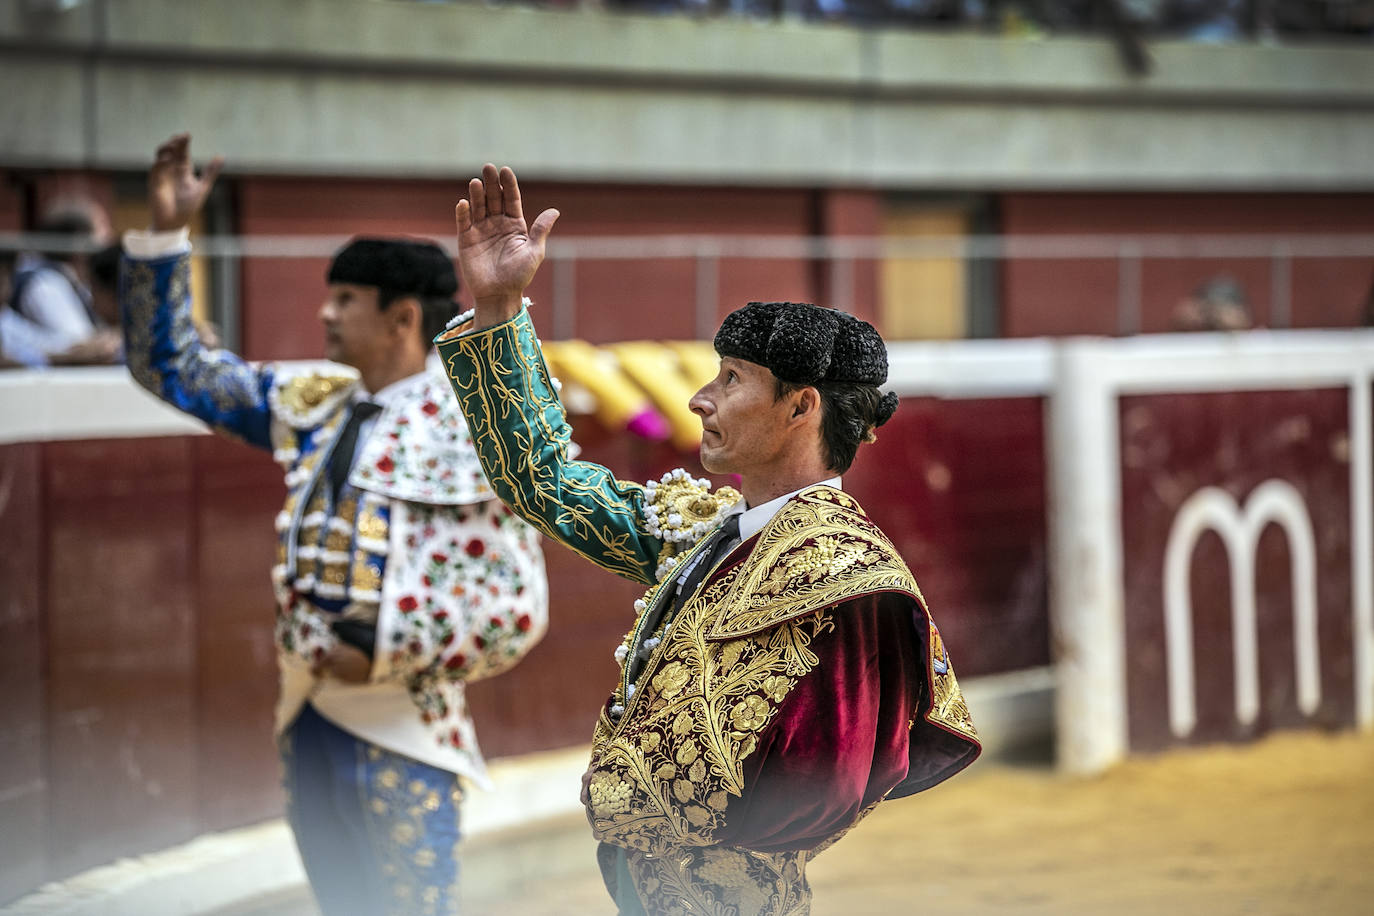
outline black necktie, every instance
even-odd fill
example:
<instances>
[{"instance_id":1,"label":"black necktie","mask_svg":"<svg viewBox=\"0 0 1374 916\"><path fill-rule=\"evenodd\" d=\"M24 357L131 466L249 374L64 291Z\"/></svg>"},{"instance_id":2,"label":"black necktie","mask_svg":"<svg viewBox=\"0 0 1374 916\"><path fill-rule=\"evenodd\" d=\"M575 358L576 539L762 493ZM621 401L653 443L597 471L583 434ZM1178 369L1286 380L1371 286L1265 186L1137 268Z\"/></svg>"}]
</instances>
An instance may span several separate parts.
<instances>
[{"instance_id":1,"label":"black necktie","mask_svg":"<svg viewBox=\"0 0 1374 916\"><path fill-rule=\"evenodd\" d=\"M367 401L358 401L353 404L348 417L330 456L328 469L332 495L335 502L348 476L352 466L360 427L363 422L377 415L383 409L380 405Z\"/></svg>"},{"instance_id":2,"label":"black necktie","mask_svg":"<svg viewBox=\"0 0 1374 916\"><path fill-rule=\"evenodd\" d=\"M693 566L680 581L679 589L672 599L672 612L675 616L677 611L695 592L707 574L713 569L724 554L738 541L740 513L736 513L728 517L722 525L712 536L712 543L708 544L699 555L700 562Z\"/></svg>"},{"instance_id":3,"label":"black necktie","mask_svg":"<svg viewBox=\"0 0 1374 916\"><path fill-rule=\"evenodd\" d=\"M656 608L650 611L654 616L648 619L641 631L641 644L652 636L665 618L671 620L698 588L703 580L716 565L726 552L738 543L740 513L729 516L721 526L709 536L701 551L697 555L697 562L677 579L678 583L677 591L669 599L658 602ZM638 676L648 653L636 652L635 657L630 660L630 682L634 681Z\"/></svg>"}]
</instances>

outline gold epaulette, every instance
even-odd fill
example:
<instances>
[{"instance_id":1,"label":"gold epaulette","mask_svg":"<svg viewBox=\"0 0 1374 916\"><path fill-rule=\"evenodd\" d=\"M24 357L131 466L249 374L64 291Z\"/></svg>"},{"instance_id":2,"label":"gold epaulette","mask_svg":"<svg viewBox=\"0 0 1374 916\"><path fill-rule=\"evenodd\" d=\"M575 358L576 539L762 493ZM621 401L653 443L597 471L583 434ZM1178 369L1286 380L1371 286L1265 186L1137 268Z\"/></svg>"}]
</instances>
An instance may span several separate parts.
<instances>
[{"instance_id":1,"label":"gold epaulette","mask_svg":"<svg viewBox=\"0 0 1374 916\"><path fill-rule=\"evenodd\" d=\"M715 528L729 509L739 501L741 494L732 487L722 487L712 492L709 480L693 478L681 468L664 474L659 481L650 481L645 487L645 519L649 532L667 542L690 546Z\"/></svg>"},{"instance_id":2,"label":"gold epaulette","mask_svg":"<svg viewBox=\"0 0 1374 916\"><path fill-rule=\"evenodd\" d=\"M740 569L705 588L699 599L722 604L707 640L726 641L757 633L852 598L877 592L896 592L910 595L925 606L915 580L888 537L866 517L856 500L841 491L819 485L797 495L759 534L760 540Z\"/></svg>"},{"instance_id":3,"label":"gold epaulette","mask_svg":"<svg viewBox=\"0 0 1374 916\"><path fill-rule=\"evenodd\" d=\"M269 401L275 415L293 427L308 428L321 424L352 391L359 382L357 377L341 373L337 374L315 371L278 379L269 394Z\"/></svg>"}]
</instances>

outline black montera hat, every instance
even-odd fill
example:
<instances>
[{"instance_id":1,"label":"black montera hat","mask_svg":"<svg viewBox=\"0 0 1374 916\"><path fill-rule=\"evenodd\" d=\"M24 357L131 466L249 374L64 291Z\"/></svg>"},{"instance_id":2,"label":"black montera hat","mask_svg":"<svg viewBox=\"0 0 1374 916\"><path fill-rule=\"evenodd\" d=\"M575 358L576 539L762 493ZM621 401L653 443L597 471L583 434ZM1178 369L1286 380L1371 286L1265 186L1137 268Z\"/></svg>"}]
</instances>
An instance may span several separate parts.
<instances>
[{"instance_id":1,"label":"black montera hat","mask_svg":"<svg viewBox=\"0 0 1374 916\"><path fill-rule=\"evenodd\" d=\"M765 366L778 378L789 383L812 385L827 381L880 385L887 380L888 367L886 347L878 332L868 323L840 311L803 303L779 302L752 302L728 315L715 336L714 345L719 355L734 357Z\"/></svg>"},{"instance_id":2,"label":"black montera hat","mask_svg":"<svg viewBox=\"0 0 1374 916\"><path fill-rule=\"evenodd\" d=\"M426 297L452 297L457 291L458 283L452 262L442 248L432 242L403 238L360 238L353 240L336 254L327 272L327 283L348 283L378 287L400 293Z\"/></svg>"}]
</instances>

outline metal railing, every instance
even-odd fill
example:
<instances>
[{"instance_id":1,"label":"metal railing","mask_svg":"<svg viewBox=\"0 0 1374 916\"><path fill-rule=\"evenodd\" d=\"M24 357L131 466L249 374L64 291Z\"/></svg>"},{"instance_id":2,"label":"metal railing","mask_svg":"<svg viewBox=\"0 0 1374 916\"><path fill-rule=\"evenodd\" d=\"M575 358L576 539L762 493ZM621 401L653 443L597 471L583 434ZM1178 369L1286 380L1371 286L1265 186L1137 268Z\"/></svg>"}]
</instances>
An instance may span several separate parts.
<instances>
[{"instance_id":1,"label":"metal railing","mask_svg":"<svg viewBox=\"0 0 1374 916\"><path fill-rule=\"evenodd\" d=\"M1194 235L975 235L956 237L883 237L680 235L569 237L551 239L543 271L552 274L552 338L565 338L575 334L577 307L577 272L580 264L597 261L685 260L693 262L695 326L699 338L712 336L718 313L721 264L733 260L780 260L825 265L829 267L831 305L847 310L856 304L859 266L867 262L936 260L997 266L1009 261L1105 262L1114 264L1117 276L1115 310L1117 334L1128 335L1141 331L1145 264L1151 261L1208 260L1234 264L1266 262L1269 276L1269 327L1282 328L1292 325L1294 263L1305 260L1368 259L1374 277L1374 234ZM244 259L329 258L350 239L348 235L304 235L206 236L195 239L195 252L225 266ZM0 254L32 250L90 252L90 244L64 236L0 232ZM236 304L222 303L215 314L221 320L236 313ZM433 239L456 257L456 244L450 236Z\"/></svg>"}]
</instances>

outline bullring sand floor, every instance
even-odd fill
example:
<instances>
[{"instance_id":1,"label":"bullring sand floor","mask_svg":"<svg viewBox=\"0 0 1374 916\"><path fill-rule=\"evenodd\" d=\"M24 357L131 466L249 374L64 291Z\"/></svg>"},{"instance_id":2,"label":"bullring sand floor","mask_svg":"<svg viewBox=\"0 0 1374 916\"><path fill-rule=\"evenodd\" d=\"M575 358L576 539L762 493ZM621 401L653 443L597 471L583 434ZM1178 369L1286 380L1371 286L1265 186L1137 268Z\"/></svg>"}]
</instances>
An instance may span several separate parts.
<instances>
[{"instance_id":1,"label":"bullring sand floor","mask_svg":"<svg viewBox=\"0 0 1374 916\"><path fill-rule=\"evenodd\" d=\"M988 762L928 793L884 805L810 867L815 916L891 916L895 914L1096 916L1332 914L1374 914L1374 735L1276 735L1256 744L1181 751L1129 762L1096 779L1058 777L1045 763ZM468 916L575 916L614 913L593 864L593 845L581 820L560 819L469 844L463 863ZM303 891L220 912L237 916L304 915L314 912Z\"/></svg>"}]
</instances>

